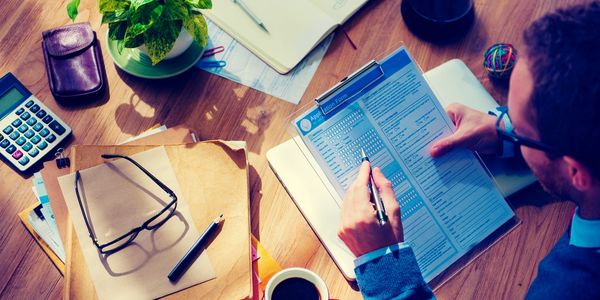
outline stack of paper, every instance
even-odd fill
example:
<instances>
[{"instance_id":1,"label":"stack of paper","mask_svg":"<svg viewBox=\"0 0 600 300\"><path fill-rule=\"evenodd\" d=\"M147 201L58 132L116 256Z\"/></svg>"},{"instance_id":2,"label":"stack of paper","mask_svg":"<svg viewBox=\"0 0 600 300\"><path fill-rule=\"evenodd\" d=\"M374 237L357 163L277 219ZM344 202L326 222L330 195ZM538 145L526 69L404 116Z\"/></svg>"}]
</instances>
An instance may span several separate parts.
<instances>
[{"instance_id":1,"label":"stack of paper","mask_svg":"<svg viewBox=\"0 0 600 300\"><path fill-rule=\"evenodd\" d=\"M98 297L104 299L158 298L206 281L215 278L215 273L209 260L207 252L203 251L177 282L171 282L165 277L191 247L200 235L178 181L170 160L164 147L158 147L129 156L155 176L177 195L177 204L174 215L158 228L139 232L130 246L111 254L101 254L91 239L78 200L80 199L87 215L87 221L97 236L99 243L106 243L139 226L160 212L171 200L164 190L133 164L123 158L109 161L80 171L79 197L75 193L75 174L73 173L58 178L72 222ZM128 289L118 289L125 285Z\"/></svg>"},{"instance_id":2,"label":"stack of paper","mask_svg":"<svg viewBox=\"0 0 600 300\"><path fill-rule=\"evenodd\" d=\"M66 254L60 236L49 201L45 186L40 173L34 173L33 181L34 185L32 188L34 194L37 199L36 203L18 214L26 228L32 235L61 273L64 274L66 258Z\"/></svg>"},{"instance_id":3,"label":"stack of paper","mask_svg":"<svg viewBox=\"0 0 600 300\"><path fill-rule=\"evenodd\" d=\"M295 104L299 103L333 39L333 33L324 40L314 49L291 71L284 75L278 73L219 27L207 20L209 37L206 49L211 49L217 47L223 47L224 51L217 53L213 56L202 59L198 62L197 67L209 72ZM214 62L224 61L226 66L220 66Z\"/></svg>"},{"instance_id":4,"label":"stack of paper","mask_svg":"<svg viewBox=\"0 0 600 300\"><path fill-rule=\"evenodd\" d=\"M65 252L58 230L54 215L50 206L49 199L40 172L34 174L33 182L34 184L33 191L41 206L39 210L37 208L30 214L28 218L32 226L44 241L49 245L52 250L60 259L64 264L65 260ZM39 211L40 214L35 213Z\"/></svg>"},{"instance_id":5,"label":"stack of paper","mask_svg":"<svg viewBox=\"0 0 600 300\"><path fill-rule=\"evenodd\" d=\"M34 174L32 190L37 200L36 204L31 206L20 213L19 216L23 223L53 262L62 274L64 273L66 258L66 254L60 232L58 228L41 171ZM167 130L166 126L163 125L149 130L137 136L127 139L122 143L127 143Z\"/></svg>"},{"instance_id":6,"label":"stack of paper","mask_svg":"<svg viewBox=\"0 0 600 300\"><path fill-rule=\"evenodd\" d=\"M160 128L158 132L139 140L127 140L127 146L75 146L70 149L71 167L60 169L54 161L45 162L41 173L58 229L58 240L50 230L34 229L27 218L37 204L19 215L38 243L51 259L62 264L61 273L65 274L65 297L83 299L115 298L100 290L105 283L98 285L96 272L82 243L92 243L89 235L81 232L81 213L71 197L63 197L63 193L73 193L73 177L59 179L75 170L82 171L103 164L102 153L117 153L130 156L145 155L148 150L166 152L180 188L181 198L187 200L192 218L187 231L192 233L204 230L217 213L224 213L225 220L218 234L204 252L209 256L217 277L201 284L179 291L177 295L186 298L203 298L210 299L221 298L232 299L253 298L252 285L252 265L250 233L247 155L244 142L209 141L197 143L190 129L181 127L168 129ZM36 231L53 241L62 241L66 255L66 267ZM98 223L97 207L91 221L96 233L106 232L107 227ZM132 283L143 289L153 290L155 285L145 280L127 284L130 290ZM33 215L38 219L45 218L41 205ZM121 270L112 270L114 277L126 276ZM93 190L84 176L89 199ZM166 274L158 275L154 274L155 278L168 282ZM104 262L111 264L120 257L113 256ZM159 249L160 255L169 251L154 243ZM165 172L154 170L161 179ZM70 198L70 211L64 198ZM181 259L178 253L169 258ZM60 180L65 188L61 191ZM132 200L125 196L122 201ZM153 164L153 160L143 166ZM167 269L173 267L165 263ZM193 263L202 266L200 261Z\"/></svg>"}]
</instances>

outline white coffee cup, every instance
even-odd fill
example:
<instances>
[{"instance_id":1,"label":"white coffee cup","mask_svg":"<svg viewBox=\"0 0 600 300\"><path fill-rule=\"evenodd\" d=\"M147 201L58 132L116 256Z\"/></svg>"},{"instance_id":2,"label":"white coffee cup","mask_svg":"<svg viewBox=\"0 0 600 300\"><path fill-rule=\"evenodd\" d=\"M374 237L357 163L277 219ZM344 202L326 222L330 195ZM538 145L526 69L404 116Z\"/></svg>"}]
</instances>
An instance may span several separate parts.
<instances>
[{"instance_id":1,"label":"white coffee cup","mask_svg":"<svg viewBox=\"0 0 600 300\"><path fill-rule=\"evenodd\" d=\"M329 294L327 288L324 281L316 274L308 269L300 268L295 268L289 268L282 270L277 273L271 278L267 284L265 292L265 300L272 300L272 296L274 291L278 284L289 278L301 278L306 280L312 283L317 289L319 293L321 300L329 300Z\"/></svg>"}]
</instances>

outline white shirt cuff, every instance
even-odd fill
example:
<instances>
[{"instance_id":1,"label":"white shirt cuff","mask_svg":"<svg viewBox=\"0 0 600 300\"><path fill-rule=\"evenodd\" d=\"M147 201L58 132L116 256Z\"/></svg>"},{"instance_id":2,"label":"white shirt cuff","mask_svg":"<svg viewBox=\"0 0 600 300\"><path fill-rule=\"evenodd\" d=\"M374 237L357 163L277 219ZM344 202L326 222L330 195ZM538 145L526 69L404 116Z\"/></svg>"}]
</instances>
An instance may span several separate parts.
<instances>
[{"instance_id":1,"label":"white shirt cuff","mask_svg":"<svg viewBox=\"0 0 600 300\"><path fill-rule=\"evenodd\" d=\"M380 248L364 254L358 257L354 261L355 268L362 265L371 261L398 250L410 247L409 243L402 242L400 243L391 245Z\"/></svg>"}]
</instances>

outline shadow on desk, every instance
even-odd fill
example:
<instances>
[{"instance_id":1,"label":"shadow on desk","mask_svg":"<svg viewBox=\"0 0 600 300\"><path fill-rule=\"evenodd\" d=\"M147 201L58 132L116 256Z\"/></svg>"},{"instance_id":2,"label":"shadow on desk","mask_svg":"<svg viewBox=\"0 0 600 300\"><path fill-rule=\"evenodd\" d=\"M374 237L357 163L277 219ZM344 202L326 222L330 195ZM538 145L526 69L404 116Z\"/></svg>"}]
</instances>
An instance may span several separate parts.
<instances>
[{"instance_id":1,"label":"shadow on desk","mask_svg":"<svg viewBox=\"0 0 600 300\"><path fill-rule=\"evenodd\" d=\"M165 79L146 79L133 76L117 68L117 73L125 84L129 86L133 92L129 97L129 101L121 104L117 107L115 114L115 120L122 132L134 135L156 124L163 124L172 127L182 124L198 104L194 95L200 95L204 93L207 86L201 83L207 83L209 75L195 68L189 70L180 75Z\"/></svg>"},{"instance_id":2,"label":"shadow on desk","mask_svg":"<svg viewBox=\"0 0 600 300\"><path fill-rule=\"evenodd\" d=\"M152 80L135 77L126 73L119 69L117 72L121 78L133 91L128 100L118 106L115 115L115 119L122 132L133 135L138 134L156 124L161 124L171 127L184 124L190 128L198 129L198 136L200 140L212 139L235 140L247 140L248 152L261 153L261 147L264 140L264 133L271 123L278 107L282 101L252 89L193 67L181 75L166 79Z\"/></svg>"}]
</instances>

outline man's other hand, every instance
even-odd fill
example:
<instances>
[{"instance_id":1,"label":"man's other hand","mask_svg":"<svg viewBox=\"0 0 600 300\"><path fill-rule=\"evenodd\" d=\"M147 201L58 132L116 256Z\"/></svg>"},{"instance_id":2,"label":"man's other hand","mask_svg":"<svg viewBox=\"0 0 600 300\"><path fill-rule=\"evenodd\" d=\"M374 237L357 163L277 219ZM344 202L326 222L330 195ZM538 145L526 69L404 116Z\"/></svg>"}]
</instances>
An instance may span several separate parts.
<instances>
[{"instance_id":1,"label":"man's other hand","mask_svg":"<svg viewBox=\"0 0 600 300\"><path fill-rule=\"evenodd\" d=\"M429 152L431 156L436 157L440 156L456 148L466 148L477 152L481 154L500 154L502 143L496 132L495 125L496 117L489 115L460 104L454 103L448 106L447 111L450 118L456 127L456 131L451 135L439 140L430 148Z\"/></svg>"},{"instance_id":2,"label":"man's other hand","mask_svg":"<svg viewBox=\"0 0 600 300\"><path fill-rule=\"evenodd\" d=\"M378 221L376 215L374 205L370 200L369 182L370 166L369 162L366 161L362 163L357 179L352 184L347 191L342 204L340 229L338 235L356 257L383 247L403 242L403 230L401 220L401 212L393 190L391 182L387 180L379 168L373 168L373 179L379 191L389 219L385 225L381 226Z\"/></svg>"}]
</instances>

